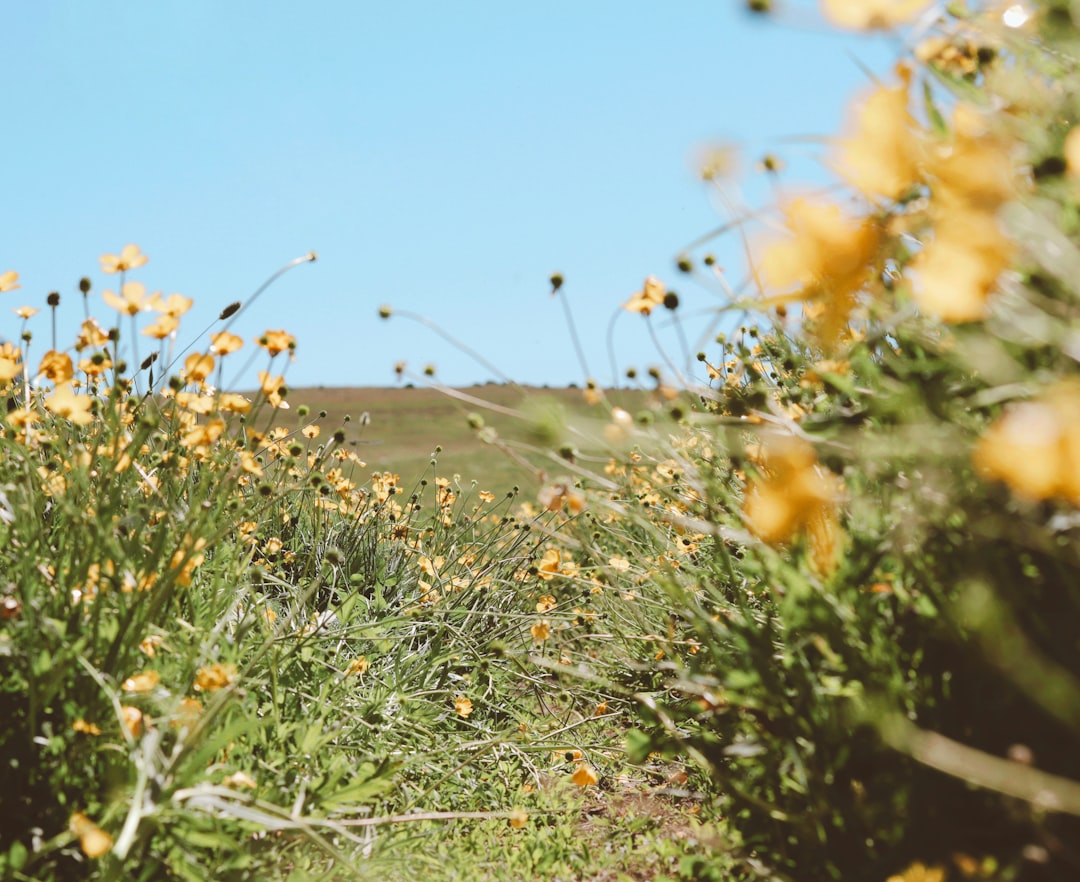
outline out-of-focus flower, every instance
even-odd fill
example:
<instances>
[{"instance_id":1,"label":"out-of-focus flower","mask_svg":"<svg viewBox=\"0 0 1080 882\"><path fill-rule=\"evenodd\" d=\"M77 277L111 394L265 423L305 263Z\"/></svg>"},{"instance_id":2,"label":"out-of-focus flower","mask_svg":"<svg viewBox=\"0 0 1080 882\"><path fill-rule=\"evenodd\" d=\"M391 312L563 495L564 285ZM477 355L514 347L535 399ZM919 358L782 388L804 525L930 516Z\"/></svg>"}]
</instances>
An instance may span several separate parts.
<instances>
[{"instance_id":1,"label":"out-of-focus flower","mask_svg":"<svg viewBox=\"0 0 1080 882\"><path fill-rule=\"evenodd\" d=\"M95 319L91 318L84 321L76 340L75 346L76 350L81 351L87 348L97 348L103 346L108 342L109 338L107 333Z\"/></svg>"},{"instance_id":2,"label":"out-of-focus flower","mask_svg":"<svg viewBox=\"0 0 1080 882\"><path fill-rule=\"evenodd\" d=\"M145 265L148 261L148 257L142 253L138 246L133 244L128 244L121 249L120 254L103 254L100 259L102 271L109 274L131 270Z\"/></svg>"},{"instance_id":3,"label":"out-of-focus flower","mask_svg":"<svg viewBox=\"0 0 1080 882\"><path fill-rule=\"evenodd\" d=\"M526 810L519 808L515 808L508 814L508 824L514 829L521 829L527 826L529 816Z\"/></svg>"},{"instance_id":4,"label":"out-of-focus flower","mask_svg":"<svg viewBox=\"0 0 1080 882\"><path fill-rule=\"evenodd\" d=\"M767 439L757 457L762 474L750 483L745 496L743 511L750 531L767 544L776 545L789 541L801 532L807 534L811 547L811 561L819 572L831 573L837 563L842 538L837 511L839 492L839 479L818 463L816 455L809 443L793 436L778 435Z\"/></svg>"},{"instance_id":5,"label":"out-of-focus flower","mask_svg":"<svg viewBox=\"0 0 1080 882\"><path fill-rule=\"evenodd\" d=\"M82 851L91 859L99 858L111 850L113 843L112 837L93 822L83 812L75 812L69 820L69 828L72 834L79 838Z\"/></svg>"},{"instance_id":6,"label":"out-of-focus flower","mask_svg":"<svg viewBox=\"0 0 1080 882\"><path fill-rule=\"evenodd\" d=\"M599 779L595 771L589 764L583 762L578 764L574 772L571 777L572 782L579 787L586 788L597 784Z\"/></svg>"},{"instance_id":7,"label":"out-of-focus flower","mask_svg":"<svg viewBox=\"0 0 1080 882\"><path fill-rule=\"evenodd\" d=\"M259 371L258 374L261 390L270 406L276 409L288 409L289 405L283 394L286 389L284 376L271 376L267 371Z\"/></svg>"},{"instance_id":8,"label":"out-of-focus flower","mask_svg":"<svg viewBox=\"0 0 1080 882\"><path fill-rule=\"evenodd\" d=\"M210 351L218 355L225 355L237 351L243 346L244 342L242 338L227 331L222 331L211 335L211 342Z\"/></svg>"},{"instance_id":9,"label":"out-of-focus flower","mask_svg":"<svg viewBox=\"0 0 1080 882\"><path fill-rule=\"evenodd\" d=\"M152 297L157 295L147 295L145 286L141 282L131 281L123 284L119 295L110 290L103 291L102 295L107 305L126 315L133 316L150 309Z\"/></svg>"},{"instance_id":10,"label":"out-of-focus flower","mask_svg":"<svg viewBox=\"0 0 1080 882\"><path fill-rule=\"evenodd\" d=\"M231 664L216 663L207 667L200 668L197 672L193 688L197 691L215 692L230 685L237 679L237 670L235 665Z\"/></svg>"},{"instance_id":11,"label":"out-of-focus flower","mask_svg":"<svg viewBox=\"0 0 1080 882\"><path fill-rule=\"evenodd\" d=\"M882 29L889 29L909 22L929 6L932 0L821 0L822 9L827 19L839 27L861 30Z\"/></svg>"},{"instance_id":12,"label":"out-of-focus flower","mask_svg":"<svg viewBox=\"0 0 1080 882\"><path fill-rule=\"evenodd\" d=\"M74 377L74 366L69 355L55 350L49 350L43 356L39 366L38 373L54 383L61 384L69 382Z\"/></svg>"},{"instance_id":13,"label":"out-of-focus flower","mask_svg":"<svg viewBox=\"0 0 1080 882\"><path fill-rule=\"evenodd\" d=\"M18 284L19 273L10 270L0 273L0 293L5 293L22 287Z\"/></svg>"},{"instance_id":14,"label":"out-of-focus flower","mask_svg":"<svg viewBox=\"0 0 1080 882\"><path fill-rule=\"evenodd\" d=\"M164 312L153 322L145 327L141 331L142 334L156 339L164 339L178 329L179 325L179 319Z\"/></svg>"},{"instance_id":15,"label":"out-of-focus flower","mask_svg":"<svg viewBox=\"0 0 1080 882\"><path fill-rule=\"evenodd\" d=\"M460 717L465 718L469 717L473 711L473 704L470 699L462 695L457 695L454 700L454 707L456 712Z\"/></svg>"},{"instance_id":16,"label":"out-of-focus flower","mask_svg":"<svg viewBox=\"0 0 1080 882\"><path fill-rule=\"evenodd\" d=\"M530 633L536 643L540 643L544 642L550 638L551 634L550 622L542 619L531 626Z\"/></svg>"},{"instance_id":17,"label":"out-of-focus flower","mask_svg":"<svg viewBox=\"0 0 1080 882\"><path fill-rule=\"evenodd\" d=\"M837 205L796 199L784 207L785 223L792 236L773 243L765 249L760 262L761 274L766 285L788 295L775 300L816 301L822 308L821 315L815 322L815 333L826 346L834 343L846 326L858 292L870 276L870 270L878 253L881 239L879 227L868 219L847 217Z\"/></svg>"},{"instance_id":18,"label":"out-of-focus flower","mask_svg":"<svg viewBox=\"0 0 1080 882\"><path fill-rule=\"evenodd\" d=\"M158 292L150 297L149 307L153 310L174 318L178 319L191 309L194 300L178 293L174 293L164 297Z\"/></svg>"},{"instance_id":19,"label":"out-of-focus flower","mask_svg":"<svg viewBox=\"0 0 1080 882\"><path fill-rule=\"evenodd\" d=\"M666 289L665 284L655 277L651 276L646 279L642 290L637 292L623 305L623 309L648 316L653 309L663 306Z\"/></svg>"},{"instance_id":20,"label":"out-of-focus flower","mask_svg":"<svg viewBox=\"0 0 1080 882\"><path fill-rule=\"evenodd\" d=\"M142 735L144 726L143 721L143 714L141 710L132 706L125 705L121 707L121 716L124 727L129 734L134 738L138 738Z\"/></svg>"},{"instance_id":21,"label":"out-of-focus flower","mask_svg":"<svg viewBox=\"0 0 1080 882\"><path fill-rule=\"evenodd\" d=\"M888 882L945 882L946 876L945 870L939 866L928 867L919 861L911 865L900 874L889 877Z\"/></svg>"},{"instance_id":22,"label":"out-of-focus flower","mask_svg":"<svg viewBox=\"0 0 1080 882\"><path fill-rule=\"evenodd\" d=\"M902 65L899 69L901 83L893 87L880 86L857 108L852 134L840 143L839 170L852 184L867 195L896 199L920 179L923 150L923 132L908 109L908 92L911 75L910 68Z\"/></svg>"},{"instance_id":23,"label":"out-of-focus flower","mask_svg":"<svg viewBox=\"0 0 1080 882\"><path fill-rule=\"evenodd\" d=\"M987 430L973 450L973 463L985 478L1003 481L1017 495L1032 500L1060 498L1080 507L1080 383L1060 383L1035 400L1014 405Z\"/></svg>"},{"instance_id":24,"label":"out-of-focus flower","mask_svg":"<svg viewBox=\"0 0 1080 882\"><path fill-rule=\"evenodd\" d=\"M37 314L41 310L30 306L24 306L13 309L13 312L19 317L25 320L28 320Z\"/></svg>"},{"instance_id":25,"label":"out-of-focus flower","mask_svg":"<svg viewBox=\"0 0 1080 882\"><path fill-rule=\"evenodd\" d=\"M258 345L266 350L272 357L284 351L293 351L296 347L296 341L294 336L283 330L268 330L257 341Z\"/></svg>"},{"instance_id":26,"label":"out-of-focus flower","mask_svg":"<svg viewBox=\"0 0 1080 882\"><path fill-rule=\"evenodd\" d=\"M47 410L58 416L66 418L77 425L86 425L94 421L92 410L94 399L88 395L76 395L70 383L63 383L57 387L53 394L45 398L44 403Z\"/></svg>"},{"instance_id":27,"label":"out-of-focus flower","mask_svg":"<svg viewBox=\"0 0 1080 882\"><path fill-rule=\"evenodd\" d=\"M156 671L152 670L133 675L122 682L121 687L124 692L136 694L152 691L160 682L160 674Z\"/></svg>"}]
</instances>

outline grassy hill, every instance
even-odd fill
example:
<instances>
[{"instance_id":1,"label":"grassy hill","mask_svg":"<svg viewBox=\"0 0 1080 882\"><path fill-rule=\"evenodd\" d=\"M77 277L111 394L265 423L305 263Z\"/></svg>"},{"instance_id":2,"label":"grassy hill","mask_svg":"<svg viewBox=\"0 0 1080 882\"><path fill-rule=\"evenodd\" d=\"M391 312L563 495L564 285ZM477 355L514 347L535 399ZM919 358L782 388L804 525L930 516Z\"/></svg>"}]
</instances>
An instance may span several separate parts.
<instances>
[{"instance_id":1,"label":"grassy hill","mask_svg":"<svg viewBox=\"0 0 1080 882\"><path fill-rule=\"evenodd\" d=\"M347 438L372 471L389 471L400 474L406 488L422 477L460 475L464 485L475 479L480 488L502 494L516 485L527 493L539 486L534 472L505 452L479 439L468 417L476 413L500 438L522 443L559 444L560 426L567 421L598 420L606 418L604 407L586 405L582 389L525 387L492 383L445 391L426 387L318 387L289 389L290 410L279 413L280 425L294 426L300 406L310 407L309 420L324 410L327 416L319 421L324 436L343 426ZM641 390L618 390L607 392L607 401L635 413L646 403L648 393ZM524 457L536 467L552 470L558 466L542 455L526 453ZM436 471L430 464L437 447L441 447Z\"/></svg>"}]
</instances>

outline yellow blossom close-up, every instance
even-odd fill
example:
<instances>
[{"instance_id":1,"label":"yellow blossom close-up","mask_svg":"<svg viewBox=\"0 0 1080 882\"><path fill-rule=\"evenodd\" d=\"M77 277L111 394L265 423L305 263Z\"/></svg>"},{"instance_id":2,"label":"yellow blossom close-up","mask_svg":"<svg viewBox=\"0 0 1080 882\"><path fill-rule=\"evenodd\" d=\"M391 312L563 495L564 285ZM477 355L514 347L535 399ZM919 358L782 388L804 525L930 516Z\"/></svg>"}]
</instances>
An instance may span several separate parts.
<instances>
[{"instance_id":1,"label":"yellow blossom close-up","mask_svg":"<svg viewBox=\"0 0 1080 882\"><path fill-rule=\"evenodd\" d=\"M453 702L456 714L463 718L467 718L473 713L473 704L470 699L462 695L457 695Z\"/></svg>"},{"instance_id":2,"label":"yellow blossom close-up","mask_svg":"<svg viewBox=\"0 0 1080 882\"><path fill-rule=\"evenodd\" d=\"M138 246L134 244L127 244L121 250L119 254L105 254L101 256L100 261L102 271L109 274L123 272L143 266L148 262L148 257L142 253Z\"/></svg>"},{"instance_id":3,"label":"yellow blossom close-up","mask_svg":"<svg viewBox=\"0 0 1080 882\"><path fill-rule=\"evenodd\" d=\"M224 663L217 663L201 668L197 671L194 683L194 690L201 692L214 692L233 684L237 678L237 669L235 665Z\"/></svg>"},{"instance_id":4,"label":"yellow blossom close-up","mask_svg":"<svg viewBox=\"0 0 1080 882\"><path fill-rule=\"evenodd\" d=\"M821 0L822 11L827 19L838 27L859 30L885 30L909 23L931 5L932 0Z\"/></svg>"}]
</instances>

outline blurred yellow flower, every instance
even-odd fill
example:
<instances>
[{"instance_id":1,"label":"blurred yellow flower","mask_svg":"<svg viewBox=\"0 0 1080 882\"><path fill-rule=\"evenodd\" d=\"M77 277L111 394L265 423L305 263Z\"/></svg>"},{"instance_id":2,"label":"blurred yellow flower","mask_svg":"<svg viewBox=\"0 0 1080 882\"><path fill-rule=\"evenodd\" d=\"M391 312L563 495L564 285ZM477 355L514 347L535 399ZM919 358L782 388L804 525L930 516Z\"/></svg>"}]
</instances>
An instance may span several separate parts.
<instances>
[{"instance_id":1,"label":"blurred yellow flower","mask_svg":"<svg viewBox=\"0 0 1080 882\"><path fill-rule=\"evenodd\" d=\"M457 695L454 700L454 707L456 712L460 717L465 718L469 717L473 710L473 704L470 699L462 695Z\"/></svg>"},{"instance_id":2,"label":"blurred yellow flower","mask_svg":"<svg viewBox=\"0 0 1080 882\"><path fill-rule=\"evenodd\" d=\"M284 376L272 376L268 372L259 370L258 375L261 389L271 407L277 409L288 409L289 405L283 396L286 390Z\"/></svg>"},{"instance_id":3,"label":"blurred yellow flower","mask_svg":"<svg viewBox=\"0 0 1080 882\"><path fill-rule=\"evenodd\" d=\"M663 306L666 291L665 284L655 277L649 275L645 282L642 290L635 293L622 307L628 311L642 314L648 316L653 309Z\"/></svg>"},{"instance_id":4,"label":"blurred yellow flower","mask_svg":"<svg viewBox=\"0 0 1080 882\"><path fill-rule=\"evenodd\" d=\"M860 30L887 29L909 22L929 6L932 0L820 0L824 15L834 24L840 27Z\"/></svg>"},{"instance_id":5,"label":"blurred yellow flower","mask_svg":"<svg viewBox=\"0 0 1080 882\"><path fill-rule=\"evenodd\" d=\"M221 782L224 786L233 788L256 789L258 786L257 782L249 775L242 771L238 771L226 777Z\"/></svg>"},{"instance_id":6,"label":"blurred yellow flower","mask_svg":"<svg viewBox=\"0 0 1080 882\"><path fill-rule=\"evenodd\" d=\"M945 882L946 876L945 870L939 866L928 867L920 862L915 862L901 873L897 875L890 876L887 882Z\"/></svg>"},{"instance_id":7,"label":"blurred yellow flower","mask_svg":"<svg viewBox=\"0 0 1080 882\"><path fill-rule=\"evenodd\" d=\"M113 254L106 254L101 256L100 260L102 271L109 274L125 271L143 266L148 262L148 258L134 243L123 246L119 255Z\"/></svg>"},{"instance_id":8,"label":"blurred yellow flower","mask_svg":"<svg viewBox=\"0 0 1080 882\"><path fill-rule=\"evenodd\" d=\"M184 434L180 441L184 447L205 452L219 439L226 429L225 422L219 418L214 418L201 425L196 426Z\"/></svg>"},{"instance_id":9,"label":"blurred yellow flower","mask_svg":"<svg viewBox=\"0 0 1080 882\"><path fill-rule=\"evenodd\" d=\"M227 331L222 331L211 335L211 342L210 351L218 355L225 355L239 350L244 344L244 340L240 337Z\"/></svg>"},{"instance_id":10,"label":"blurred yellow flower","mask_svg":"<svg viewBox=\"0 0 1080 882\"><path fill-rule=\"evenodd\" d=\"M77 425L86 425L94 421L92 410L94 399L88 395L76 395L70 383L63 383L58 386L53 394L45 398L44 403L47 410L54 414L68 419Z\"/></svg>"},{"instance_id":11,"label":"blurred yellow flower","mask_svg":"<svg viewBox=\"0 0 1080 882\"><path fill-rule=\"evenodd\" d=\"M148 308L176 319L180 318L193 306L193 300L178 293L174 293L163 298L160 292L156 292L150 299Z\"/></svg>"},{"instance_id":12,"label":"blurred yellow flower","mask_svg":"<svg viewBox=\"0 0 1080 882\"><path fill-rule=\"evenodd\" d=\"M976 468L985 478L1003 481L1017 495L1033 501L1060 498L1080 507L1080 383L1060 383L1035 400L1013 405L987 431L975 446L972 459Z\"/></svg>"},{"instance_id":13,"label":"blurred yellow flower","mask_svg":"<svg viewBox=\"0 0 1080 882\"><path fill-rule=\"evenodd\" d=\"M555 597L551 595L542 595L536 604L536 611L539 613L543 613L554 609L557 605L557 601Z\"/></svg>"},{"instance_id":14,"label":"blurred yellow flower","mask_svg":"<svg viewBox=\"0 0 1080 882\"><path fill-rule=\"evenodd\" d=\"M43 356L38 370L38 374L53 382L60 384L69 382L74 377L74 366L71 358L67 354L53 350L49 350Z\"/></svg>"},{"instance_id":15,"label":"blurred yellow flower","mask_svg":"<svg viewBox=\"0 0 1080 882\"><path fill-rule=\"evenodd\" d=\"M0 273L0 293L5 293L22 287L18 284L19 273L10 270Z\"/></svg>"},{"instance_id":16,"label":"blurred yellow flower","mask_svg":"<svg viewBox=\"0 0 1080 882\"><path fill-rule=\"evenodd\" d=\"M767 544L776 545L789 541L800 533L807 533L811 546L811 561L820 572L831 573L837 563L841 537L837 511L839 492L839 479L818 463L815 452L809 443L793 436L777 435L767 439L756 458L762 474L750 483L745 495L743 511L750 531Z\"/></svg>"},{"instance_id":17,"label":"blurred yellow flower","mask_svg":"<svg viewBox=\"0 0 1080 882\"><path fill-rule=\"evenodd\" d=\"M126 315L133 316L143 311L149 310L152 297L147 295L145 286L141 282L131 281L123 284L119 295L110 290L103 291L102 295L107 305Z\"/></svg>"},{"instance_id":18,"label":"blurred yellow flower","mask_svg":"<svg viewBox=\"0 0 1080 882\"><path fill-rule=\"evenodd\" d=\"M201 353L192 353L186 357L183 370L184 379L190 383L204 383L213 371L215 366L215 361L212 355Z\"/></svg>"},{"instance_id":19,"label":"blurred yellow flower","mask_svg":"<svg viewBox=\"0 0 1080 882\"><path fill-rule=\"evenodd\" d=\"M162 313L153 322L145 327L141 331L142 334L157 339L164 339L178 329L179 325L179 319L166 313Z\"/></svg>"},{"instance_id":20,"label":"blurred yellow flower","mask_svg":"<svg viewBox=\"0 0 1080 882\"><path fill-rule=\"evenodd\" d=\"M91 318L84 321L77 337L75 346L76 350L81 351L86 348L95 348L103 346L109 339L107 332L106 332L95 319Z\"/></svg>"},{"instance_id":21,"label":"blurred yellow flower","mask_svg":"<svg viewBox=\"0 0 1080 882\"><path fill-rule=\"evenodd\" d=\"M514 829L521 829L527 826L529 816L526 810L519 808L514 808L509 812L508 819L509 825Z\"/></svg>"},{"instance_id":22,"label":"blurred yellow flower","mask_svg":"<svg viewBox=\"0 0 1080 882\"><path fill-rule=\"evenodd\" d=\"M235 665L231 664L216 663L211 666L200 668L197 672L193 688L197 691L215 692L234 683L237 677L237 670Z\"/></svg>"},{"instance_id":23,"label":"blurred yellow flower","mask_svg":"<svg viewBox=\"0 0 1080 882\"><path fill-rule=\"evenodd\" d=\"M368 669L370 664L365 655L351 659L344 672L346 676L357 675L363 675Z\"/></svg>"},{"instance_id":24,"label":"blurred yellow flower","mask_svg":"<svg viewBox=\"0 0 1080 882\"><path fill-rule=\"evenodd\" d=\"M91 859L99 858L105 854L112 848L113 842L112 837L99 827L84 814L76 811L69 820L69 828L71 833L79 838L82 851Z\"/></svg>"},{"instance_id":25,"label":"blurred yellow flower","mask_svg":"<svg viewBox=\"0 0 1080 882\"><path fill-rule=\"evenodd\" d=\"M134 675L124 680L121 687L124 692L131 693L142 693L152 691L160 682L160 674L156 671L151 670Z\"/></svg>"},{"instance_id":26,"label":"blurred yellow flower","mask_svg":"<svg viewBox=\"0 0 1080 882\"><path fill-rule=\"evenodd\" d=\"M858 292L871 275L870 270L878 254L881 237L877 225L868 219L847 217L837 205L796 199L784 206L785 225L793 236L773 243L764 250L760 262L761 275L765 285L789 296L772 298L774 302L809 300L819 303L823 310L814 327L815 335L826 345L834 344L846 326Z\"/></svg>"},{"instance_id":27,"label":"blurred yellow flower","mask_svg":"<svg viewBox=\"0 0 1080 882\"><path fill-rule=\"evenodd\" d=\"M203 709L202 702L197 699L185 697L179 701L171 723L171 727L186 727L190 728L194 726Z\"/></svg>"},{"instance_id":28,"label":"blurred yellow flower","mask_svg":"<svg viewBox=\"0 0 1080 882\"><path fill-rule=\"evenodd\" d=\"M74 721L71 728L76 732L96 736L101 735L101 730L99 726L80 718Z\"/></svg>"},{"instance_id":29,"label":"blurred yellow flower","mask_svg":"<svg viewBox=\"0 0 1080 882\"><path fill-rule=\"evenodd\" d=\"M550 622L546 620L541 620L531 626L530 633L536 643L541 643L549 639L551 635L551 631Z\"/></svg>"},{"instance_id":30,"label":"blurred yellow flower","mask_svg":"<svg viewBox=\"0 0 1080 882\"><path fill-rule=\"evenodd\" d=\"M866 195L896 199L920 179L923 150L923 132L908 109L908 90L911 76L910 67L899 67L901 83L893 87L880 86L857 108L852 134L840 142L838 167L841 174Z\"/></svg>"},{"instance_id":31,"label":"blurred yellow flower","mask_svg":"<svg viewBox=\"0 0 1080 882\"><path fill-rule=\"evenodd\" d=\"M267 330L262 337L257 340L258 345L266 350L272 357L284 351L291 351L295 349L296 345L296 340L292 335L283 330Z\"/></svg>"},{"instance_id":32,"label":"blurred yellow flower","mask_svg":"<svg viewBox=\"0 0 1080 882\"><path fill-rule=\"evenodd\" d=\"M8 382L19 376L23 370L23 365L21 361L21 350L10 343L2 343L0 347L0 382Z\"/></svg>"},{"instance_id":33,"label":"blurred yellow flower","mask_svg":"<svg viewBox=\"0 0 1080 882\"><path fill-rule=\"evenodd\" d=\"M598 776L594 769L587 763L579 763L571 777L572 782L579 787L584 788L598 784Z\"/></svg>"},{"instance_id":34,"label":"blurred yellow flower","mask_svg":"<svg viewBox=\"0 0 1080 882\"><path fill-rule=\"evenodd\" d=\"M124 727L133 738L139 738L143 732L143 712L134 706L121 706L121 716Z\"/></svg>"},{"instance_id":35,"label":"blurred yellow flower","mask_svg":"<svg viewBox=\"0 0 1080 882\"><path fill-rule=\"evenodd\" d=\"M41 310L30 306L24 306L13 309L13 312L19 317L25 320L29 319L36 315Z\"/></svg>"}]
</instances>

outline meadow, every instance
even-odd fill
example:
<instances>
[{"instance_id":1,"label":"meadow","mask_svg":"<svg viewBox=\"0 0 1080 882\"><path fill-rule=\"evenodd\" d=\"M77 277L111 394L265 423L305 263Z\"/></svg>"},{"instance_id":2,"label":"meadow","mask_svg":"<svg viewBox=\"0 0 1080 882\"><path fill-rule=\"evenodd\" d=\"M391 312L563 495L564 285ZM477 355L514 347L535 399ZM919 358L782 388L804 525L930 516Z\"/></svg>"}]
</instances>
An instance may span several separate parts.
<instances>
[{"instance_id":1,"label":"meadow","mask_svg":"<svg viewBox=\"0 0 1080 882\"><path fill-rule=\"evenodd\" d=\"M836 26L908 33L912 51L853 103L848 127L829 146L836 187L794 197L779 178L770 234L747 245L754 285L735 292L707 248L678 256L672 274L726 291L722 312L739 317L697 357L697 378L654 376L636 390L514 388L288 389L286 361L304 354L284 328L244 340L229 327L259 296L226 306L206 339L183 349L187 297L156 293L151 259L132 243L105 254L72 296L19 307L0 360L5 406L0 456L0 878L15 880L505 880L1071 880L1080 869L1080 367L1080 11L1064 1L941 7L923 0L821 0ZM645 323L681 308L664 279L651 276L620 305ZM221 389L223 366L253 354L263 364L255 390ZM49 311L84 310L75 341L50 337ZM21 291L15 269L0 271L0 294ZM775 3L749 0L747 10L767 17ZM781 176L775 156L761 173Z\"/></svg>"}]
</instances>

